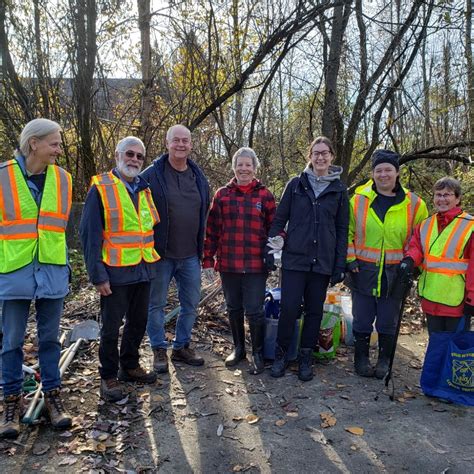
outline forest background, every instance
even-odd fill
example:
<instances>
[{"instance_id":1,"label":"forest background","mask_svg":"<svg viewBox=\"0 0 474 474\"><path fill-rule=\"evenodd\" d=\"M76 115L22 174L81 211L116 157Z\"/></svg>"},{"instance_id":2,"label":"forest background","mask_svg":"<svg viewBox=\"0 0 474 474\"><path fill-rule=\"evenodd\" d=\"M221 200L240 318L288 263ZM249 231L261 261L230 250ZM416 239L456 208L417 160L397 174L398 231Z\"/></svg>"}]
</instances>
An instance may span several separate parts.
<instances>
[{"instance_id":1,"label":"forest background","mask_svg":"<svg viewBox=\"0 0 474 474\"><path fill-rule=\"evenodd\" d=\"M369 176L371 152L380 147L394 149L402 155L402 182L431 202L431 186L439 177L450 174L462 180L465 194L463 207L474 213L474 80L472 52L472 0L336 0L202 0L198 1L104 0L0 0L0 145L2 161L11 157L23 125L35 117L47 117L60 123L64 131L64 152L60 164L73 173L75 200L83 200L92 175L112 168L115 144L130 133L145 140L148 162L165 150L165 129L178 122L192 129L195 157L209 178L214 190L231 179L230 158L239 146L253 146L263 164L258 176L279 197L287 180L304 169L308 145L315 136L325 134L335 142L338 163L344 167L344 180L352 189Z\"/></svg>"}]
</instances>

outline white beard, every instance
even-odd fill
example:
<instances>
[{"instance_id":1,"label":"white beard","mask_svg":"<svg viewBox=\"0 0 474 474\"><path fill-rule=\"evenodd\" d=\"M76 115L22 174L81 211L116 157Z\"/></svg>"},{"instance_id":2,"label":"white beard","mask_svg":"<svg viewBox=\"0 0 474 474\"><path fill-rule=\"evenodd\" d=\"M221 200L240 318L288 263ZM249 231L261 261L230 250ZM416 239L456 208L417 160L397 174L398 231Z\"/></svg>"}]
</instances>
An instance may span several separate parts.
<instances>
[{"instance_id":1,"label":"white beard","mask_svg":"<svg viewBox=\"0 0 474 474\"><path fill-rule=\"evenodd\" d=\"M125 177L128 178L133 178L137 177L141 170L142 169L137 169L129 166L124 163L123 161L119 161L117 164L117 168L120 173Z\"/></svg>"}]
</instances>

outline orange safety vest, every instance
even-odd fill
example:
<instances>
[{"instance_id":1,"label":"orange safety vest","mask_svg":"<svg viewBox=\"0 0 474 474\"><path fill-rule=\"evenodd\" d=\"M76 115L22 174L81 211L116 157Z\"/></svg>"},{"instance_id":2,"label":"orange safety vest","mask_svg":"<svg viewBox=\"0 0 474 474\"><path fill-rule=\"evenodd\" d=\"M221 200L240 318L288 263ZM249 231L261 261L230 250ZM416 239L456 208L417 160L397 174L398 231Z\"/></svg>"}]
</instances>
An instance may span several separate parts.
<instances>
[{"instance_id":1,"label":"orange safety vest","mask_svg":"<svg viewBox=\"0 0 474 474\"><path fill-rule=\"evenodd\" d=\"M153 227L159 222L159 216L153 201L150 189L146 188L138 193L138 212L135 207L124 183L111 172L105 174L94 176L91 181L97 188L102 200L104 211L105 228L103 232L103 239L102 258L103 262L110 266L129 266L138 264L143 260L149 263L157 262L160 258L154 247Z\"/></svg>"}]
</instances>

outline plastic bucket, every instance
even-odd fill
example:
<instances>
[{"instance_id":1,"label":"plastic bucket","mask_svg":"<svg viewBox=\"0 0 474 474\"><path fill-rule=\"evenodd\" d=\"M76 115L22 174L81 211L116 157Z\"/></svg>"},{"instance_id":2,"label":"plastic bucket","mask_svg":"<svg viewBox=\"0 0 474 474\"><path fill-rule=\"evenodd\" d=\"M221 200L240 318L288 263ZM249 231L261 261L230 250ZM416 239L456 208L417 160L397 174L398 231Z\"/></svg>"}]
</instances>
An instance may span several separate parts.
<instances>
[{"instance_id":1,"label":"plastic bucket","mask_svg":"<svg viewBox=\"0 0 474 474\"><path fill-rule=\"evenodd\" d=\"M275 349L278 327L278 319L265 318L264 354L264 358L273 360L275 357ZM297 358L300 335L302 324L302 319L296 320L293 334L291 344L288 351L288 360L294 360Z\"/></svg>"}]
</instances>

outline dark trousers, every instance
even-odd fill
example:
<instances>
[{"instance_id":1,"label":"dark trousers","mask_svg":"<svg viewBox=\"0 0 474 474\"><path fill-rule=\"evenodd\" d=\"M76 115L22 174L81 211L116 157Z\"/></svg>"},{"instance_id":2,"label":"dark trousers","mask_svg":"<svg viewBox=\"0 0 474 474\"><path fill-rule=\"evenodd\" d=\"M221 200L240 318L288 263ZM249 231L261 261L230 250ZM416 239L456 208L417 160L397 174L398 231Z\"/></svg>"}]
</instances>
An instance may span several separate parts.
<instances>
[{"instance_id":1,"label":"dark trousers","mask_svg":"<svg viewBox=\"0 0 474 474\"><path fill-rule=\"evenodd\" d=\"M241 318L244 314L251 321L256 322L260 320L263 321L264 315L264 309L265 290L267 273L236 273L222 272L220 275L229 318Z\"/></svg>"},{"instance_id":2,"label":"dark trousers","mask_svg":"<svg viewBox=\"0 0 474 474\"><path fill-rule=\"evenodd\" d=\"M376 329L379 334L395 335L400 310L401 300L394 298L378 298L374 296L365 295L353 290L352 295L353 331L362 334L368 334L372 333L374 320Z\"/></svg>"},{"instance_id":3,"label":"dark trousers","mask_svg":"<svg viewBox=\"0 0 474 474\"><path fill-rule=\"evenodd\" d=\"M300 347L305 348L315 348L317 344L328 284L331 276L310 272L286 270L282 270L281 305L281 311L278 325L277 344L286 351L289 347L291 343L295 326L296 319L300 317L302 302L304 307L304 321L302 331Z\"/></svg>"},{"instance_id":4,"label":"dark trousers","mask_svg":"<svg viewBox=\"0 0 474 474\"><path fill-rule=\"evenodd\" d=\"M455 332L458 326L460 321L460 317L435 316L426 314L428 331L430 335L435 332Z\"/></svg>"},{"instance_id":5,"label":"dark trousers","mask_svg":"<svg viewBox=\"0 0 474 474\"><path fill-rule=\"evenodd\" d=\"M149 281L134 284L121 286L111 286L112 294L105 297L101 295L101 312L102 324L100 336L99 358L101 378L106 380L117 377L119 361L121 366L126 369L133 369L139 367L139 347L143 338L146 328L148 312L150 285ZM125 315L125 323L122 336L119 357L118 345L119 331Z\"/></svg>"}]
</instances>

